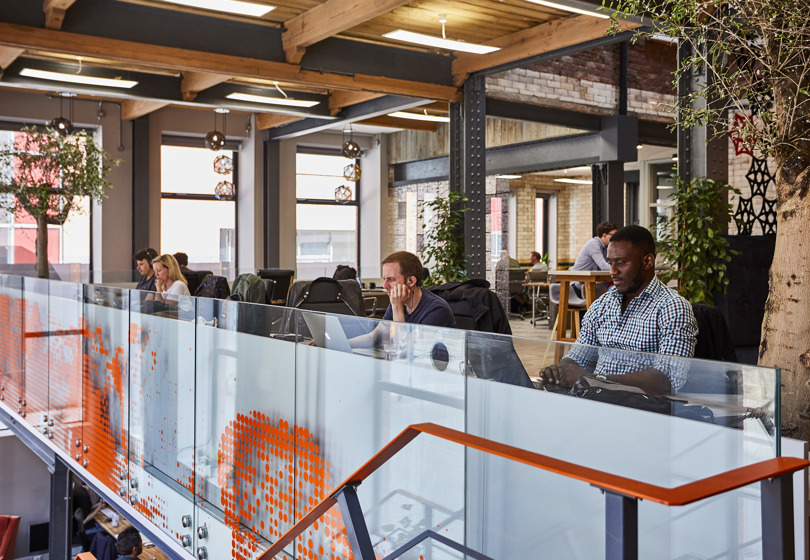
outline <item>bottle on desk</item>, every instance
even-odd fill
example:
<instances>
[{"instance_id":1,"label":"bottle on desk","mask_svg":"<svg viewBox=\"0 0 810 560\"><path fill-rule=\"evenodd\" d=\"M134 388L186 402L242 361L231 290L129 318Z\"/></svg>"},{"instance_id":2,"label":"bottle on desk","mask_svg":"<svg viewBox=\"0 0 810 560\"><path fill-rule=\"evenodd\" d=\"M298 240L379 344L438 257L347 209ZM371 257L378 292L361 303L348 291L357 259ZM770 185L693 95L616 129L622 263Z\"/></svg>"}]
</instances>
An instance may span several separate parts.
<instances>
[{"instance_id":1,"label":"bottle on desk","mask_svg":"<svg viewBox=\"0 0 810 560\"><path fill-rule=\"evenodd\" d=\"M117 527L119 526L120 518L119 514L115 513L113 513L111 517L111 523L112 527Z\"/></svg>"}]
</instances>

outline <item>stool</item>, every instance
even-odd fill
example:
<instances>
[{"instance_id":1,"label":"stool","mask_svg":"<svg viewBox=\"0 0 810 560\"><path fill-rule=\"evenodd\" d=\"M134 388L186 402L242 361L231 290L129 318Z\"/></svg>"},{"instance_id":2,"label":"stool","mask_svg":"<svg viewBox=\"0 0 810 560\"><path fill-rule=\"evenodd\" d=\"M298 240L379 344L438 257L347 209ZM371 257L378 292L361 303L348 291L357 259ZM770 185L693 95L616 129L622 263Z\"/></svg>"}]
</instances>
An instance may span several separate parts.
<instances>
[{"instance_id":1,"label":"stool","mask_svg":"<svg viewBox=\"0 0 810 560\"><path fill-rule=\"evenodd\" d=\"M571 289L568 299L568 308L569 318L568 323L571 327L572 338L576 338L580 329L580 314L579 312L586 309L586 301L578 296ZM560 283L552 283L549 287L549 298L552 303L559 305L560 293ZM556 332L560 318L560 314L558 312L551 334L550 339L555 339Z\"/></svg>"}]
</instances>

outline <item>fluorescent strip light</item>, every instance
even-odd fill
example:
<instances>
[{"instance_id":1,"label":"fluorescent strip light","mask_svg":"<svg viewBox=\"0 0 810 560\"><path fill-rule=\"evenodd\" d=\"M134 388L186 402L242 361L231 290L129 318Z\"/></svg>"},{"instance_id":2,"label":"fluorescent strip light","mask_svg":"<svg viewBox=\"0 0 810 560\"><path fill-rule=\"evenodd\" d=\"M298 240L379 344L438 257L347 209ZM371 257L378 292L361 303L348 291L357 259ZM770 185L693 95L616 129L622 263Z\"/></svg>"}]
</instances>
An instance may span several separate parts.
<instances>
[{"instance_id":1,"label":"fluorescent strip light","mask_svg":"<svg viewBox=\"0 0 810 560\"><path fill-rule=\"evenodd\" d=\"M587 15L599 18L608 19L608 15L585 10L560 4L543 0L528 0L531 2L551 8L580 14Z\"/></svg>"},{"instance_id":2,"label":"fluorescent strip light","mask_svg":"<svg viewBox=\"0 0 810 560\"><path fill-rule=\"evenodd\" d=\"M497 175L494 177L502 179L519 179L523 177L520 175Z\"/></svg>"},{"instance_id":3,"label":"fluorescent strip light","mask_svg":"<svg viewBox=\"0 0 810 560\"><path fill-rule=\"evenodd\" d=\"M449 117L431 115L422 113L413 113L401 111L391 113L387 115L391 117L434 122L449 122Z\"/></svg>"},{"instance_id":4,"label":"fluorescent strip light","mask_svg":"<svg viewBox=\"0 0 810 560\"><path fill-rule=\"evenodd\" d=\"M249 16L260 17L277 8L274 6L236 0L166 0L169 2L190 7L200 8L230 13Z\"/></svg>"},{"instance_id":5,"label":"fluorescent strip light","mask_svg":"<svg viewBox=\"0 0 810 560\"><path fill-rule=\"evenodd\" d=\"M75 83L100 86L104 87L127 88L131 88L138 84L137 81L118 79L97 77L78 74L72 74L47 71L29 68L24 68L20 71L20 75L33 78L55 81Z\"/></svg>"},{"instance_id":6,"label":"fluorescent strip light","mask_svg":"<svg viewBox=\"0 0 810 560\"><path fill-rule=\"evenodd\" d=\"M501 48L445 39L399 29L382 35L383 37L412 43L456 51L462 51L477 54L486 54L500 50Z\"/></svg>"},{"instance_id":7,"label":"fluorescent strip light","mask_svg":"<svg viewBox=\"0 0 810 560\"><path fill-rule=\"evenodd\" d=\"M588 185L592 184L592 181L590 180L573 179L567 178L558 178L553 180L556 182L575 184L588 184Z\"/></svg>"},{"instance_id":8,"label":"fluorescent strip light","mask_svg":"<svg viewBox=\"0 0 810 560\"><path fill-rule=\"evenodd\" d=\"M311 107L320 103L320 101L303 100L299 100L288 98L278 97L269 97L235 92L227 95L226 98L248 102L299 107Z\"/></svg>"}]
</instances>

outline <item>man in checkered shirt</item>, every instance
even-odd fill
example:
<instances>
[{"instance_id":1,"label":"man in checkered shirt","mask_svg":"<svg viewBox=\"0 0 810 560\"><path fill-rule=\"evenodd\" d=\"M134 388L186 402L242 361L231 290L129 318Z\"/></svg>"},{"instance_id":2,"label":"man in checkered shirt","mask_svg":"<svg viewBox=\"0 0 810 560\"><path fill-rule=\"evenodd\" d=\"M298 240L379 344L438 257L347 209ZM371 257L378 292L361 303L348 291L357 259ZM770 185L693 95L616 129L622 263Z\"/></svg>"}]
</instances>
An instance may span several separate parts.
<instances>
[{"instance_id":1,"label":"man in checkered shirt","mask_svg":"<svg viewBox=\"0 0 810 560\"><path fill-rule=\"evenodd\" d=\"M585 315L580 333L575 344L560 363L545 368L541 373L544 382L570 388L583 374L601 378L608 376L616 382L639 387L651 394L669 394L677 391L685 382L688 368L687 361L678 357L692 357L696 343L697 326L690 303L655 277L655 242L649 230L639 226L628 226L617 231L610 240L607 255L613 286L591 306Z\"/></svg>"}]
</instances>

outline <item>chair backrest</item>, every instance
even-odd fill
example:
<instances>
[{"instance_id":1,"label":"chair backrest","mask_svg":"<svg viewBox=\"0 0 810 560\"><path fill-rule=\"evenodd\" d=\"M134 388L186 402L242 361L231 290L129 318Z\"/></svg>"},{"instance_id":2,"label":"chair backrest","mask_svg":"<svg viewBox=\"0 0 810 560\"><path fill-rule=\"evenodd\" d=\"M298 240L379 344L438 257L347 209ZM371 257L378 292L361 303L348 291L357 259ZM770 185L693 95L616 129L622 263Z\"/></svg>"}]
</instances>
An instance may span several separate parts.
<instances>
[{"instance_id":1,"label":"chair backrest","mask_svg":"<svg viewBox=\"0 0 810 560\"><path fill-rule=\"evenodd\" d=\"M261 280L264 284L265 288L266 299L266 303L269 304L274 300L276 281L272 279L265 278L261 278Z\"/></svg>"},{"instance_id":2,"label":"chair backrest","mask_svg":"<svg viewBox=\"0 0 810 560\"><path fill-rule=\"evenodd\" d=\"M263 279L270 279L275 280L276 283L274 293L274 300L286 300L291 286L294 274L294 271L290 269L260 269L256 272L258 276Z\"/></svg>"},{"instance_id":3,"label":"chair backrest","mask_svg":"<svg viewBox=\"0 0 810 560\"><path fill-rule=\"evenodd\" d=\"M192 270L185 268L187 269L180 269L187 282L189 291L193 296L195 294L203 278L209 274L213 274L213 271L198 271Z\"/></svg>"},{"instance_id":4,"label":"chair backrest","mask_svg":"<svg viewBox=\"0 0 810 560\"><path fill-rule=\"evenodd\" d=\"M257 276L253 274L248 273L237 276L233 283L231 291L231 299L236 299L247 302L265 304L267 303L266 291L264 282Z\"/></svg>"},{"instance_id":5,"label":"chair backrest","mask_svg":"<svg viewBox=\"0 0 810 560\"><path fill-rule=\"evenodd\" d=\"M548 270L530 270L526 272L526 277L529 282L548 282Z\"/></svg>"},{"instance_id":6,"label":"chair backrest","mask_svg":"<svg viewBox=\"0 0 810 560\"><path fill-rule=\"evenodd\" d=\"M16 516L0 515L0 560L9 560L13 558L16 544L16 539L20 522L20 517Z\"/></svg>"},{"instance_id":7,"label":"chair backrest","mask_svg":"<svg viewBox=\"0 0 810 560\"><path fill-rule=\"evenodd\" d=\"M507 317L500 300L494 292L489 289L490 285L485 279L473 279L463 282L448 283L437 286L431 287L430 291L442 298L449 304L456 320L456 327L471 330L504 334L512 334Z\"/></svg>"},{"instance_id":8,"label":"chair backrest","mask_svg":"<svg viewBox=\"0 0 810 560\"><path fill-rule=\"evenodd\" d=\"M523 284L526 277L526 271L521 268L508 268L509 278L509 294L511 295L525 292Z\"/></svg>"},{"instance_id":9,"label":"chair backrest","mask_svg":"<svg viewBox=\"0 0 810 560\"><path fill-rule=\"evenodd\" d=\"M549 300L555 304L559 304L561 287L559 283L551 283L549 286ZM577 296L569 286L569 292L568 303L569 307L585 307L586 300Z\"/></svg>"},{"instance_id":10,"label":"chair backrest","mask_svg":"<svg viewBox=\"0 0 810 560\"><path fill-rule=\"evenodd\" d=\"M365 312L360 287L356 280L335 280L331 278L322 277L309 282L298 282L294 284L295 289L291 289L287 304L290 307L315 311L348 315L365 316Z\"/></svg>"}]
</instances>

